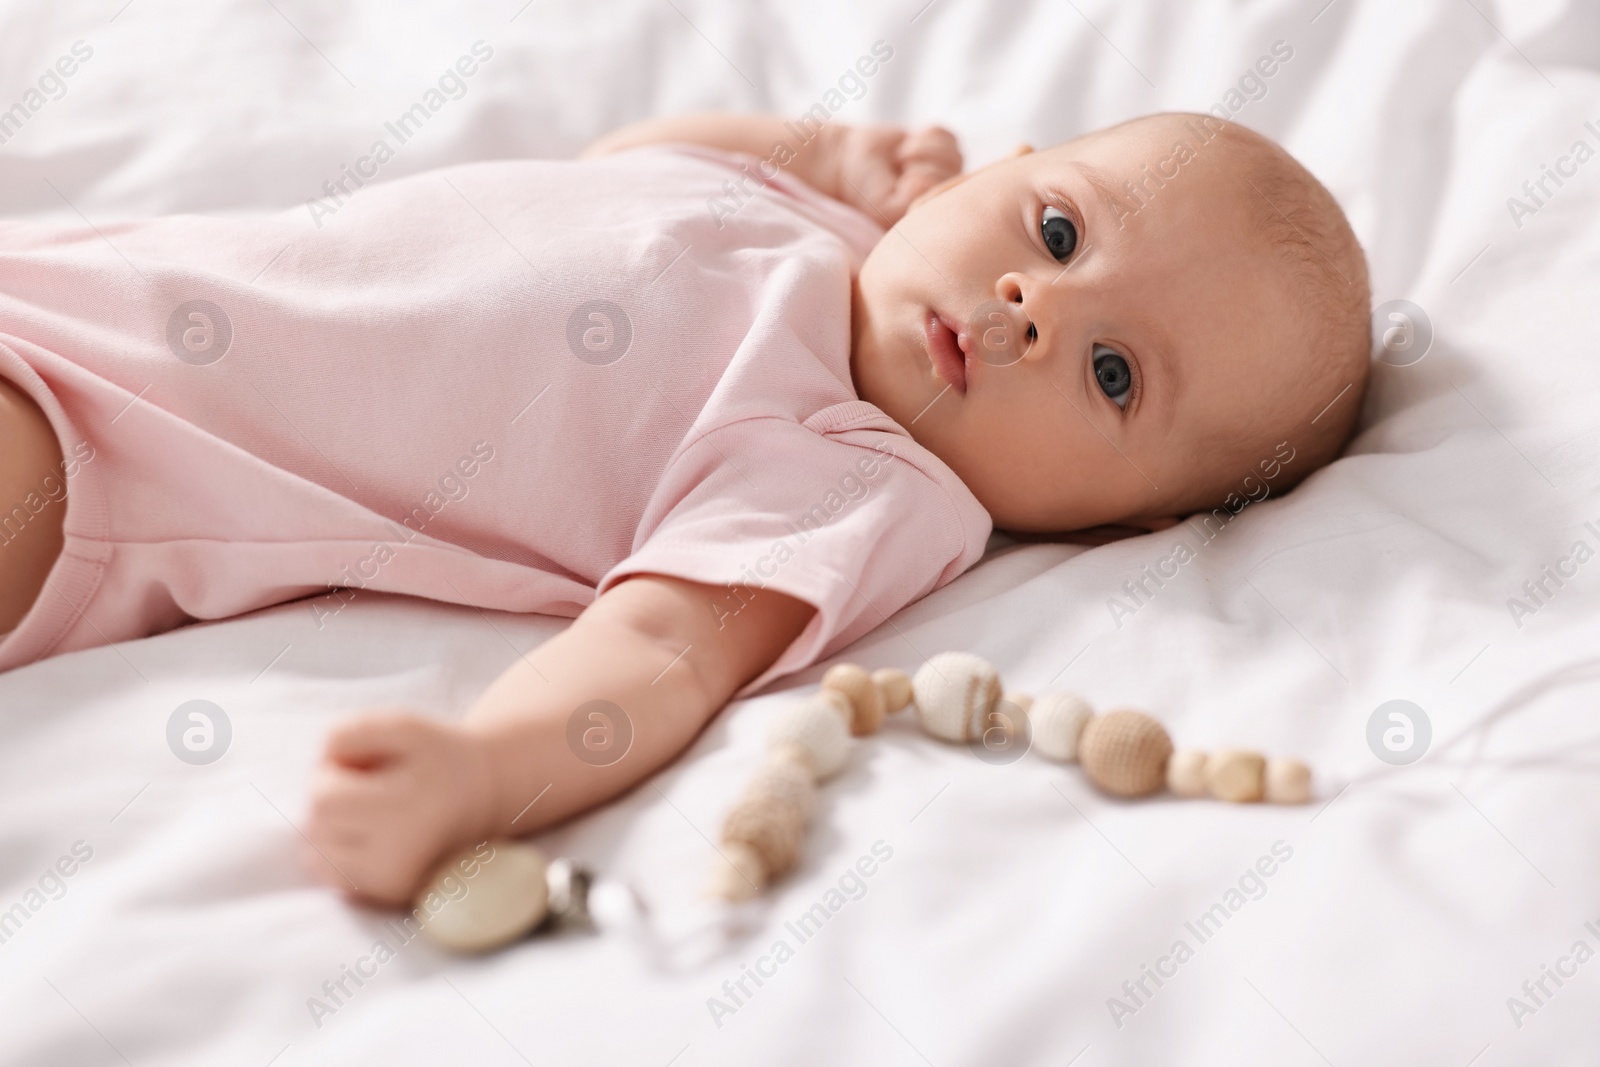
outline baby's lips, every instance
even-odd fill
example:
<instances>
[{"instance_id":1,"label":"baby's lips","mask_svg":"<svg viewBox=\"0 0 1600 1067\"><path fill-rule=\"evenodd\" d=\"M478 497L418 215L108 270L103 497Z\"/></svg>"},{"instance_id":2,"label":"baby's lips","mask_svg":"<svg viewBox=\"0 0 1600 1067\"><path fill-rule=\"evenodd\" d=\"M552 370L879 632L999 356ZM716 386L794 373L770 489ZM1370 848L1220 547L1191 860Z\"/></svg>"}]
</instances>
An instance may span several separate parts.
<instances>
[{"instance_id":1,"label":"baby's lips","mask_svg":"<svg viewBox=\"0 0 1600 1067\"><path fill-rule=\"evenodd\" d=\"M979 304L968 317L965 329L960 332L958 341L963 351L993 366L1007 366L1020 360L1027 350L1027 332L1029 323L1020 306L1014 302L992 299Z\"/></svg>"}]
</instances>

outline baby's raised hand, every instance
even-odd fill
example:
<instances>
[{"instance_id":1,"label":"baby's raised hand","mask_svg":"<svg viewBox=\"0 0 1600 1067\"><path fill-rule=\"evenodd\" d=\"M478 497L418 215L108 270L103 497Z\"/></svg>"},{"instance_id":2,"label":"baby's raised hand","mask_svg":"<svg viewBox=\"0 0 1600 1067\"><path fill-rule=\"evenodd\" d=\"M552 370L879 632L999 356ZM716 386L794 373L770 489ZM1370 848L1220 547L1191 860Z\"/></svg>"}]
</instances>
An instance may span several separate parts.
<instances>
[{"instance_id":1,"label":"baby's raised hand","mask_svg":"<svg viewBox=\"0 0 1600 1067\"><path fill-rule=\"evenodd\" d=\"M484 741L457 725L403 712L374 712L337 726L331 733L315 780L305 836L311 847L304 857L311 874L356 896L383 904L405 905L443 850L485 836L492 821L493 789Z\"/></svg>"},{"instance_id":2,"label":"baby's raised hand","mask_svg":"<svg viewBox=\"0 0 1600 1067\"><path fill-rule=\"evenodd\" d=\"M901 220L914 199L940 182L962 173L962 156L954 135L942 127L929 127L913 132L893 126L852 126L841 129L836 148L837 197L887 226Z\"/></svg>"}]
</instances>

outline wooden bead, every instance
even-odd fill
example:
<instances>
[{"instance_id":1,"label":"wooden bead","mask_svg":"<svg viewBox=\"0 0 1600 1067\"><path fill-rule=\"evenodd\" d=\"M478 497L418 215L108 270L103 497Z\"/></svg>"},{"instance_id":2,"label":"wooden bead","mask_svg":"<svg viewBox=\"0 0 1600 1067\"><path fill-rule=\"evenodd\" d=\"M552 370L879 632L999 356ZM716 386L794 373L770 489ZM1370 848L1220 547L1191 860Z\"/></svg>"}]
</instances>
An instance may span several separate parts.
<instances>
[{"instance_id":1,"label":"wooden bead","mask_svg":"<svg viewBox=\"0 0 1600 1067\"><path fill-rule=\"evenodd\" d=\"M769 725L767 739L769 751L791 745L800 752L815 778L821 780L831 777L845 765L849 755L850 735L846 725L850 712L849 704L842 695L830 690L822 690L810 697L793 703L778 712Z\"/></svg>"},{"instance_id":2,"label":"wooden bead","mask_svg":"<svg viewBox=\"0 0 1600 1067\"><path fill-rule=\"evenodd\" d=\"M1074 694L1051 692L1042 695L1032 702L1028 712L1032 733L1032 746L1045 757L1062 762L1070 762L1077 758L1081 735L1085 726L1092 717L1092 708L1084 699Z\"/></svg>"},{"instance_id":3,"label":"wooden bead","mask_svg":"<svg viewBox=\"0 0 1600 1067\"><path fill-rule=\"evenodd\" d=\"M1036 699L1032 695L1025 693L1008 691L1003 693L1001 700L1012 705L1025 714L1029 712Z\"/></svg>"},{"instance_id":4,"label":"wooden bead","mask_svg":"<svg viewBox=\"0 0 1600 1067\"><path fill-rule=\"evenodd\" d=\"M1165 781L1166 763L1173 749L1168 734L1159 722L1147 715L1133 710L1118 710L1092 718L1084 728L1078 747L1078 757L1090 779L1107 791L1120 796L1135 797L1150 794L1160 789Z\"/></svg>"},{"instance_id":5,"label":"wooden bead","mask_svg":"<svg viewBox=\"0 0 1600 1067\"><path fill-rule=\"evenodd\" d=\"M819 699L833 711L848 730L853 718L853 708L849 700L845 695L834 690L823 689L814 695L814 699Z\"/></svg>"},{"instance_id":6,"label":"wooden bead","mask_svg":"<svg viewBox=\"0 0 1600 1067\"><path fill-rule=\"evenodd\" d=\"M1276 757L1267 760L1265 774L1265 799L1271 803L1298 804L1310 801L1312 773L1306 764L1290 758Z\"/></svg>"},{"instance_id":7,"label":"wooden bead","mask_svg":"<svg viewBox=\"0 0 1600 1067\"><path fill-rule=\"evenodd\" d=\"M1241 749L1223 749L1211 754L1206 763L1207 786L1212 796L1226 801L1243 803L1261 801L1264 790L1265 759L1260 753Z\"/></svg>"},{"instance_id":8,"label":"wooden bead","mask_svg":"<svg viewBox=\"0 0 1600 1067\"><path fill-rule=\"evenodd\" d=\"M441 863L417 897L417 907L429 915L421 928L435 943L457 952L479 952L502 946L527 934L545 918L548 904L547 863L540 850L526 843L498 840L492 843L493 853L487 861L482 858L481 845L465 849ZM443 899L443 908L429 912L428 906Z\"/></svg>"},{"instance_id":9,"label":"wooden bead","mask_svg":"<svg viewBox=\"0 0 1600 1067\"><path fill-rule=\"evenodd\" d=\"M1206 773L1207 753L1197 750L1177 750L1169 758L1167 770L1167 788L1175 794L1186 797L1203 797L1207 791Z\"/></svg>"},{"instance_id":10,"label":"wooden bead","mask_svg":"<svg viewBox=\"0 0 1600 1067\"><path fill-rule=\"evenodd\" d=\"M981 736L991 711L1001 695L1000 679L995 669L979 657L965 652L947 651L931 657L917 672L913 679L913 696L919 720L928 732L944 740L958 742Z\"/></svg>"},{"instance_id":11,"label":"wooden bead","mask_svg":"<svg viewBox=\"0 0 1600 1067\"><path fill-rule=\"evenodd\" d=\"M822 678L822 688L839 693L845 697L851 708L850 730L853 735L862 736L876 733L886 714L884 695L864 668L854 664L838 664L828 670Z\"/></svg>"},{"instance_id":12,"label":"wooden bead","mask_svg":"<svg viewBox=\"0 0 1600 1067\"><path fill-rule=\"evenodd\" d=\"M769 883L761 856L751 848L739 842L723 846L710 886L712 895L734 902L751 899L760 893Z\"/></svg>"},{"instance_id":13,"label":"wooden bead","mask_svg":"<svg viewBox=\"0 0 1600 1067\"><path fill-rule=\"evenodd\" d=\"M893 715L908 706L912 702L913 690L911 677L903 671L892 668L882 668L872 673L872 678L884 697L886 714Z\"/></svg>"}]
</instances>

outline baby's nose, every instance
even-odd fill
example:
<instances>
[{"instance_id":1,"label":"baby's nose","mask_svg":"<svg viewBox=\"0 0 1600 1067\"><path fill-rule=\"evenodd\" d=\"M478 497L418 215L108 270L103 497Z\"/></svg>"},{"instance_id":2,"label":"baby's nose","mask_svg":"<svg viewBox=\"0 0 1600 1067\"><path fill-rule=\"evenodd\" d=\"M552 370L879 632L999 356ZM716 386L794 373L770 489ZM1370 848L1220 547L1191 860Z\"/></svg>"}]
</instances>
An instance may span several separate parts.
<instances>
[{"instance_id":1,"label":"baby's nose","mask_svg":"<svg viewBox=\"0 0 1600 1067\"><path fill-rule=\"evenodd\" d=\"M1005 366L1018 362L1027 352L1029 333L1031 324L1021 304L1007 300L987 300L975 308L958 340L964 352L977 357L992 365Z\"/></svg>"}]
</instances>

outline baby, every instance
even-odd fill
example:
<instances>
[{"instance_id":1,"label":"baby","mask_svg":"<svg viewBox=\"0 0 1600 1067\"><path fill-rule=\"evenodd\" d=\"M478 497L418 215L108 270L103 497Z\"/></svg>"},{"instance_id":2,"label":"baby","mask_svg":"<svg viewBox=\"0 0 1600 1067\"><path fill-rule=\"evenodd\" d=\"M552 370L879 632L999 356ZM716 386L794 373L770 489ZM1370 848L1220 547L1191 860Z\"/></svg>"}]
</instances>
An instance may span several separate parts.
<instances>
[{"instance_id":1,"label":"baby","mask_svg":"<svg viewBox=\"0 0 1600 1067\"><path fill-rule=\"evenodd\" d=\"M393 709L371 710L332 729L302 830L315 874L368 901L402 904L445 851L483 838L531 833L620 794L674 758L726 702L833 653L978 561L993 526L1023 535L1077 531L1095 540L1162 528L1227 501L1271 465L1282 489L1336 457L1356 420L1367 377L1369 292L1363 254L1336 202L1311 175L1269 140L1206 115L1165 114L1128 122L1037 153L1025 146L967 175L948 132L804 125L761 116L686 116L632 125L593 144L578 161L482 162L370 185L348 169L311 210L248 220L175 216L100 228L0 222L0 493L18 504L0 518L0 668L304 597L319 631L365 589L576 619L530 653L508 647L510 666L459 722ZM510 643L485 614L485 640Z\"/></svg>"}]
</instances>

